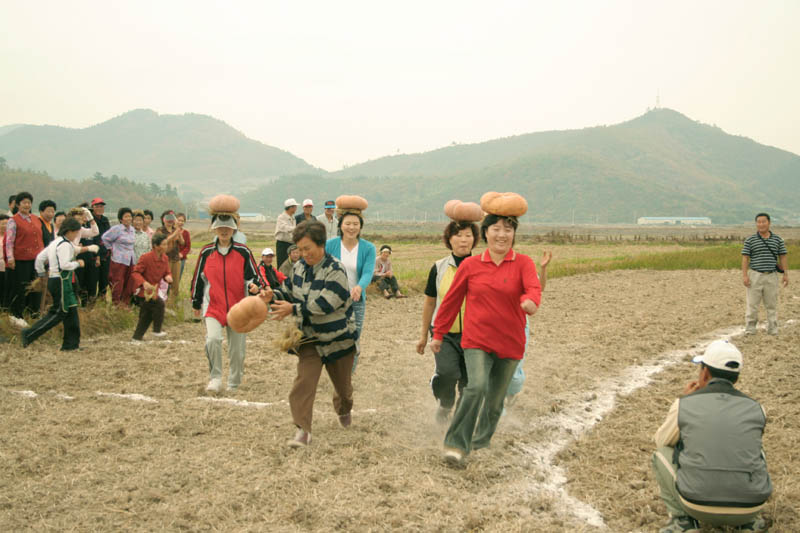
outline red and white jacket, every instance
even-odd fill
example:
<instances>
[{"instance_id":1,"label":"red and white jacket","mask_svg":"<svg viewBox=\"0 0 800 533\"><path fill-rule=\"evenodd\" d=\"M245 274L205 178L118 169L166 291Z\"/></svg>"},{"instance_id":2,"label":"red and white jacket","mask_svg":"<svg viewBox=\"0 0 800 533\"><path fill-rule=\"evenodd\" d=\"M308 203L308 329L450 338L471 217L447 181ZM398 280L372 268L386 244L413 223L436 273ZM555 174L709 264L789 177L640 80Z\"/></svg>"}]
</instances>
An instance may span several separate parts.
<instances>
[{"instance_id":1,"label":"red and white jacket","mask_svg":"<svg viewBox=\"0 0 800 533\"><path fill-rule=\"evenodd\" d=\"M263 288L267 286L265 281L259 273L252 253L247 246L232 241L227 253L220 253L217 241L204 246L200 251L192 281L191 292L193 309L202 309L204 317L214 318L224 327L227 323L226 319L228 310L247 295L249 286L252 282Z\"/></svg>"}]
</instances>

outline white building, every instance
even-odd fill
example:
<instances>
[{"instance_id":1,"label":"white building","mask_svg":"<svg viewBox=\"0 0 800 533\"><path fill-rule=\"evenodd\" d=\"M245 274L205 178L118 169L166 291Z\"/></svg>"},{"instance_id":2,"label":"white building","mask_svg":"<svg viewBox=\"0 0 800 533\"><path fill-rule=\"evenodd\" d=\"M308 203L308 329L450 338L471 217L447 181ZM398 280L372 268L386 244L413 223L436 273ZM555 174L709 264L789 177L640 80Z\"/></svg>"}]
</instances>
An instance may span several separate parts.
<instances>
[{"instance_id":1,"label":"white building","mask_svg":"<svg viewBox=\"0 0 800 533\"><path fill-rule=\"evenodd\" d=\"M642 225L689 225L693 226L700 225L711 225L713 221L708 217L639 217L637 220L637 224Z\"/></svg>"},{"instance_id":2,"label":"white building","mask_svg":"<svg viewBox=\"0 0 800 533\"><path fill-rule=\"evenodd\" d=\"M266 220L265 216L260 213L243 213L245 212L239 214L241 221L246 222L265 222Z\"/></svg>"}]
</instances>

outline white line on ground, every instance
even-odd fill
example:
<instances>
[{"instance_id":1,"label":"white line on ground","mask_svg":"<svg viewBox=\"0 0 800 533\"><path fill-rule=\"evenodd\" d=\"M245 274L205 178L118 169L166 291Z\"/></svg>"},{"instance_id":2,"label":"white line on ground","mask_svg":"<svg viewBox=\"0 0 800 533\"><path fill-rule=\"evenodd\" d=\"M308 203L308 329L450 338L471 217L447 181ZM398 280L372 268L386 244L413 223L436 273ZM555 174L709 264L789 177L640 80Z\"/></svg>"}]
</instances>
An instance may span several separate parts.
<instances>
[{"instance_id":1,"label":"white line on ground","mask_svg":"<svg viewBox=\"0 0 800 533\"><path fill-rule=\"evenodd\" d=\"M556 455L593 426L614 409L617 396L625 396L650 383L654 375L683 360L689 355L693 356L701 353L710 342L719 339L728 340L745 332L742 325L713 331L697 342L693 348L665 352L656 357L653 364L628 367L617 376L605 380L590 389L583 390L577 395L571 395L558 413L543 418L539 423L552 437L540 445L519 447L544 471L545 479L543 484L537 481L537 488L556 493L563 513L572 515L595 527L606 527L602 515L592 506L569 495L565 488L566 478L563 468L555 464ZM788 326L796 324L796 320L788 320L783 323Z\"/></svg>"},{"instance_id":2,"label":"white line on ground","mask_svg":"<svg viewBox=\"0 0 800 533\"><path fill-rule=\"evenodd\" d=\"M278 402L253 402L245 400L240 400L229 398L218 398L201 396L195 398L195 400L225 404L243 407L263 408L279 404L286 404L286 400L281 400Z\"/></svg>"},{"instance_id":3,"label":"white line on ground","mask_svg":"<svg viewBox=\"0 0 800 533\"><path fill-rule=\"evenodd\" d=\"M158 403L158 400L144 395L133 393L135 394L129 394L111 393L105 392L97 391L94 393L98 396L111 397L151 403Z\"/></svg>"}]
</instances>

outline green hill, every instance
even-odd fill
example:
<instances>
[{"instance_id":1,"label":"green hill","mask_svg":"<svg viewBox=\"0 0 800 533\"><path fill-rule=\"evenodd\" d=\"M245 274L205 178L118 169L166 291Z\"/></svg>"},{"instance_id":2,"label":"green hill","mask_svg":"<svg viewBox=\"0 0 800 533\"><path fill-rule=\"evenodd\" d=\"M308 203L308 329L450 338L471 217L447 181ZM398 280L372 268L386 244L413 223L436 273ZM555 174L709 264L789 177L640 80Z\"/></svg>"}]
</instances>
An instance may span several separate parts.
<instances>
[{"instance_id":1,"label":"green hill","mask_svg":"<svg viewBox=\"0 0 800 533\"><path fill-rule=\"evenodd\" d=\"M134 110L97 125L81 129L71 129L62 127L21 125L0 133L0 155L6 159L9 166L47 172L58 178L78 178L99 173L125 175L135 181L173 184L185 198L204 196L214 192L235 192L285 174L322 172L288 152L251 140L225 123L209 116L195 114L173 115L160 115L150 110Z\"/></svg>"},{"instance_id":2,"label":"green hill","mask_svg":"<svg viewBox=\"0 0 800 533\"><path fill-rule=\"evenodd\" d=\"M112 223L116 223L116 212L121 207L129 207L135 209L151 209L157 217L165 210L172 209L179 212L185 209L174 188L168 185L146 184L138 183L115 175L108 177L98 174L85 180L57 180L44 173L9 168L0 159L0 180L3 212L7 206L5 202L10 195L23 191L30 192L34 198L33 212L37 212L39 202L46 199L55 200L59 210L65 210L101 196L106 202L106 215Z\"/></svg>"},{"instance_id":3,"label":"green hill","mask_svg":"<svg viewBox=\"0 0 800 533\"><path fill-rule=\"evenodd\" d=\"M710 216L715 223L737 223L750 220L754 213L765 209L784 222L800 222L800 156L738 136L729 135L717 127L701 124L669 109L656 109L628 122L615 125L563 131L533 133L471 145L455 145L425 153L385 157L333 173L326 178L318 176L287 177L260 188L245 202L254 205L280 205L269 198L300 197L313 193L316 200L347 193L359 193L370 199L371 209L389 218L439 218L442 204L449 199L476 200L487 190L520 192L531 204L526 220L539 222L580 223L633 223L638 216Z\"/></svg>"}]
</instances>

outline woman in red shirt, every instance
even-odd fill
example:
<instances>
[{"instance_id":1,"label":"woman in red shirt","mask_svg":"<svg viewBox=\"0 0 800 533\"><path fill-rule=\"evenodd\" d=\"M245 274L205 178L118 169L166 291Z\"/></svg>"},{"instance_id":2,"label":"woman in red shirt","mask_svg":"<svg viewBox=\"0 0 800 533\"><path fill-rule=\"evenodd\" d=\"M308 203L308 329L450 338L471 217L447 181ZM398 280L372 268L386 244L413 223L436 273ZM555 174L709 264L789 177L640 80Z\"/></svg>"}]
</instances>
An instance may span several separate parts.
<instances>
[{"instance_id":1,"label":"woman in red shirt","mask_svg":"<svg viewBox=\"0 0 800 533\"><path fill-rule=\"evenodd\" d=\"M450 329L466 298L461 345L464 350L468 381L445 438L444 458L447 462L458 464L473 449L488 447L502 412L505 393L519 361L524 356L526 315L532 315L537 311L541 296L541 288L536 272L534 261L526 255L515 252L513 246L518 225L517 217L500 212L486 214L481 226L481 236L488 248L481 254L467 258L461 264L436 316L431 347L434 353L439 353L443 337Z\"/></svg>"}]
</instances>

